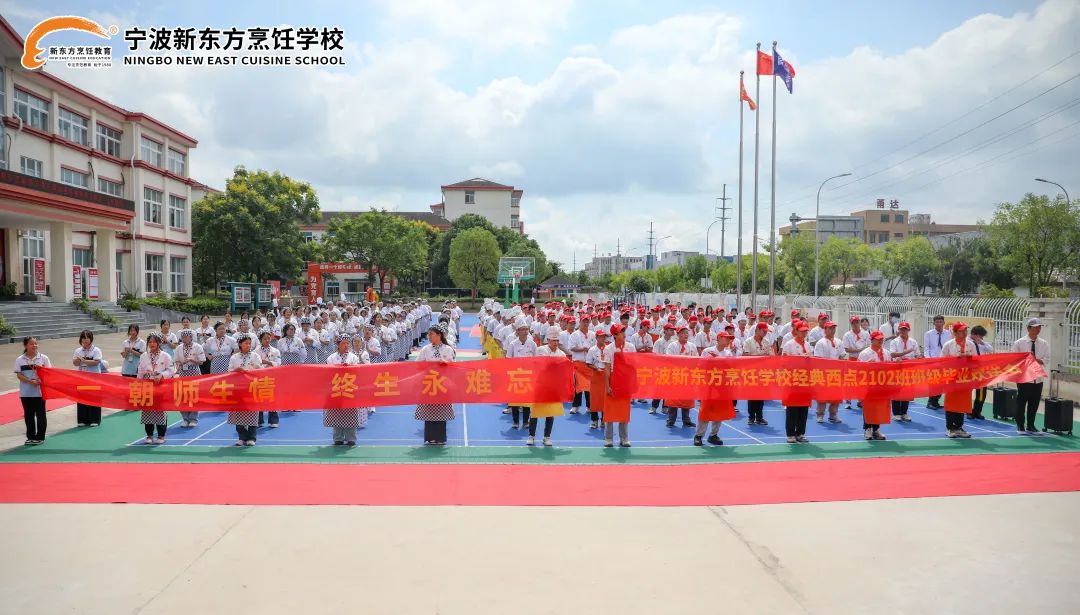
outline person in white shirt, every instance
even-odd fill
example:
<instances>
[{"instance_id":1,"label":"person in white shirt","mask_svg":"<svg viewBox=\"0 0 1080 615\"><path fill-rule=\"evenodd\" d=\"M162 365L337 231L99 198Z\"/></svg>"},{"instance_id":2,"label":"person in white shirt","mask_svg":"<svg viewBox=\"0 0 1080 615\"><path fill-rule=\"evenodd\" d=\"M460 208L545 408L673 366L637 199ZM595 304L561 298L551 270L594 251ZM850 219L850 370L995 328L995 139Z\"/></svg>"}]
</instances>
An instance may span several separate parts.
<instances>
[{"instance_id":1,"label":"person in white shirt","mask_svg":"<svg viewBox=\"0 0 1080 615\"><path fill-rule=\"evenodd\" d=\"M568 342L568 347L574 368L575 391L570 414L577 414L583 410L592 408L591 397L591 383L593 375L593 371L588 362L588 354L596 341L590 330L589 322L583 314L578 325L578 329L569 335Z\"/></svg>"},{"instance_id":2,"label":"person in white shirt","mask_svg":"<svg viewBox=\"0 0 1080 615\"><path fill-rule=\"evenodd\" d=\"M254 353L259 361L262 369L277 367L281 365L281 352L274 346L273 334L269 331L264 331L258 334L258 348ZM269 411L269 424L270 428L279 428L279 411ZM264 423L264 414L261 410L258 415L258 426L261 427Z\"/></svg>"},{"instance_id":3,"label":"person in white shirt","mask_svg":"<svg viewBox=\"0 0 1080 615\"><path fill-rule=\"evenodd\" d=\"M993 347L983 340L988 331L981 325L977 325L971 328L970 337L972 344L976 351L976 356L993 353ZM975 394L972 407L971 419L983 420L982 410L986 397L987 391L987 387L982 387L975 390Z\"/></svg>"},{"instance_id":4,"label":"person in white shirt","mask_svg":"<svg viewBox=\"0 0 1080 615\"><path fill-rule=\"evenodd\" d=\"M42 444L45 439L47 427L46 406L42 393L38 368L52 368L49 358L38 350L38 340L33 336L25 336L22 341L24 352L15 359L14 366L14 373L19 383L19 396L23 410L26 433L25 445L32 446Z\"/></svg>"},{"instance_id":5,"label":"person in white shirt","mask_svg":"<svg viewBox=\"0 0 1080 615\"><path fill-rule=\"evenodd\" d=\"M849 361L857 361L861 352L870 346L870 332L862 328L861 319L857 316L851 316L849 320L850 324L850 330L843 335L843 345ZM847 401L846 409L852 409L851 400ZM856 405L861 408L861 402L856 401Z\"/></svg>"},{"instance_id":6,"label":"person in white shirt","mask_svg":"<svg viewBox=\"0 0 1080 615\"><path fill-rule=\"evenodd\" d=\"M259 412L239 409L231 409L227 415L227 423L234 425L239 439L233 446L255 446L257 438L257 427ZM262 368L260 355L252 350L252 337L247 334L240 334L236 336L237 352L229 356L228 372L257 370ZM295 330L295 326L290 323L285 325Z\"/></svg>"},{"instance_id":7,"label":"person in white shirt","mask_svg":"<svg viewBox=\"0 0 1080 615\"><path fill-rule=\"evenodd\" d=\"M516 325L516 336L508 343L506 357L511 359L518 358L527 358L537 356L537 345L530 333L530 326L523 320ZM512 420L512 429L519 429L529 424L531 407L527 404L510 405Z\"/></svg>"},{"instance_id":8,"label":"person in white shirt","mask_svg":"<svg viewBox=\"0 0 1080 615\"><path fill-rule=\"evenodd\" d=\"M190 329L182 329L179 334L180 342L174 353L174 365L177 377L201 376L201 366L206 360L206 354L202 346L194 341L196 334ZM198 426L199 418L199 412L193 411L181 411L182 427L190 427Z\"/></svg>"},{"instance_id":9,"label":"person in white shirt","mask_svg":"<svg viewBox=\"0 0 1080 615\"><path fill-rule=\"evenodd\" d=\"M829 320L828 315L824 312L820 312L817 318L817 325L808 333L807 340L813 347L821 339L825 336L824 323Z\"/></svg>"},{"instance_id":10,"label":"person in white shirt","mask_svg":"<svg viewBox=\"0 0 1080 615\"><path fill-rule=\"evenodd\" d=\"M714 323L711 317L705 316L702 321L702 327L692 339L699 352L703 351L704 349L715 345L717 337L717 332L714 328Z\"/></svg>"},{"instance_id":11,"label":"person in white shirt","mask_svg":"<svg viewBox=\"0 0 1080 615\"><path fill-rule=\"evenodd\" d=\"M880 431L880 425L890 423L890 400L874 399L868 399L863 402L864 423L863 421L864 436L865 440L882 441L887 439ZM886 363L892 360L891 354L884 349L884 341L885 335L880 331L875 331L870 334L871 345L860 353L859 362L877 362Z\"/></svg>"},{"instance_id":12,"label":"person in white shirt","mask_svg":"<svg viewBox=\"0 0 1080 615\"><path fill-rule=\"evenodd\" d=\"M786 421L785 428L788 443L805 443L809 441L805 434L809 406L786 406ZM811 356L811 348L806 341L806 335L810 329L805 322L800 321L793 326L793 339L785 344L782 348L782 356Z\"/></svg>"},{"instance_id":13,"label":"person in white shirt","mask_svg":"<svg viewBox=\"0 0 1080 615\"><path fill-rule=\"evenodd\" d=\"M634 346L637 353L652 353L654 345L653 339L650 333L651 325L650 320L642 320L639 324L638 332L630 337L630 341Z\"/></svg>"},{"instance_id":14,"label":"person in white shirt","mask_svg":"<svg viewBox=\"0 0 1080 615\"><path fill-rule=\"evenodd\" d=\"M158 332L152 332L147 336L146 341L147 351L140 356L136 378L152 380L155 384L166 378L171 378L174 372L172 358L162 350L164 337ZM167 425L167 419L166 412L161 410L142 410L140 422L144 425L146 435L145 444L164 444ZM155 427L157 437L154 439Z\"/></svg>"},{"instance_id":15,"label":"person in white shirt","mask_svg":"<svg viewBox=\"0 0 1080 615\"><path fill-rule=\"evenodd\" d=\"M526 442L528 446L534 445L539 418L544 418L543 446L552 446L551 436L555 417L564 416L563 402L548 402L542 403L538 402L533 404L531 416L529 420L529 436ZM566 353L559 347L560 331L554 327L550 327L546 335L545 345L538 347L536 356L545 357L553 357L566 359Z\"/></svg>"},{"instance_id":16,"label":"person in white shirt","mask_svg":"<svg viewBox=\"0 0 1080 615\"><path fill-rule=\"evenodd\" d=\"M625 352L636 352L633 344L626 341L625 328L620 324L613 324L610 330L613 339L612 343L605 346L601 353L604 365L605 397L602 421L604 422L605 436L604 448L613 448L614 427L618 425L620 447L627 448L631 446L628 431L631 409L631 402L629 398L616 397L613 393L611 378L616 353Z\"/></svg>"},{"instance_id":17,"label":"person in white shirt","mask_svg":"<svg viewBox=\"0 0 1080 615\"><path fill-rule=\"evenodd\" d=\"M73 356L73 364L79 371L93 373L105 373L103 369L103 357L99 348L93 345L94 335L91 330L85 330L80 333L79 345L75 350ZM77 403L77 424L81 426L98 426L101 422L101 407Z\"/></svg>"},{"instance_id":18,"label":"person in white shirt","mask_svg":"<svg viewBox=\"0 0 1080 615\"><path fill-rule=\"evenodd\" d=\"M365 425L367 420L367 410L357 407L325 409L323 419L324 427L329 427L333 429L332 439L334 446L355 446L357 438L357 430ZM357 355L350 351L351 338L347 334L341 333L335 340L338 349L326 359L326 365L349 366L357 365L362 362Z\"/></svg>"},{"instance_id":19,"label":"person in white shirt","mask_svg":"<svg viewBox=\"0 0 1080 615\"><path fill-rule=\"evenodd\" d=\"M791 312L791 320L787 323L781 326L778 331L777 334L782 338L792 331L796 323L802 320L800 310L794 308Z\"/></svg>"},{"instance_id":20,"label":"person in white shirt","mask_svg":"<svg viewBox=\"0 0 1080 615\"><path fill-rule=\"evenodd\" d=\"M1036 433L1035 422L1043 388L1043 379L1040 378L1027 382L1017 384L1016 420L1018 432ZM1027 334L1016 341L1012 346L1012 352L1030 353L1039 364L1045 367L1051 356L1051 348L1049 342L1040 337L1042 322L1037 318L1032 318L1027 321Z\"/></svg>"},{"instance_id":21,"label":"person in white shirt","mask_svg":"<svg viewBox=\"0 0 1080 615\"><path fill-rule=\"evenodd\" d=\"M604 359L605 349L608 345L609 332L604 326L595 331L595 344L588 350L586 362L592 371L590 382L590 429L599 429L599 414L603 411L607 396L606 365Z\"/></svg>"},{"instance_id":22,"label":"person in white shirt","mask_svg":"<svg viewBox=\"0 0 1080 615\"><path fill-rule=\"evenodd\" d=\"M823 332L823 336L813 347L813 357L834 360L843 360L846 356L840 342L835 339L837 324L831 321L825 321L820 328ZM826 400L818 399L816 405L816 423L824 423L826 410L828 414L828 422L835 424L843 423L839 415L840 400L830 399Z\"/></svg>"},{"instance_id":23,"label":"person in white shirt","mask_svg":"<svg viewBox=\"0 0 1080 615\"><path fill-rule=\"evenodd\" d=\"M681 325L676 328L677 338L669 343L664 354L670 356L688 356L693 357L700 356L697 348L690 338L690 329L685 325ZM696 406L696 401L692 399L679 399L675 400L663 400L668 413L667 427L671 428L675 426L677 410L681 410L682 427L695 427L696 425L691 418L691 410Z\"/></svg>"},{"instance_id":24,"label":"person in white shirt","mask_svg":"<svg viewBox=\"0 0 1080 615\"><path fill-rule=\"evenodd\" d=\"M965 414L971 412L971 394L968 390L945 393L944 398L944 406L946 422L946 435L950 438L968 438L972 437L963 428ZM966 323L956 322L952 326L953 339L944 343L941 350L941 357L947 357L970 356L975 355L974 345L968 340Z\"/></svg>"},{"instance_id":25,"label":"person in white shirt","mask_svg":"<svg viewBox=\"0 0 1080 615\"><path fill-rule=\"evenodd\" d=\"M897 325L898 336L890 343L886 343L891 360L900 362L919 358L920 350L917 342L909 336L911 325L904 320ZM892 400L891 407L893 417L899 422L910 422L911 418L908 414L910 399L903 400Z\"/></svg>"},{"instance_id":26,"label":"person in white shirt","mask_svg":"<svg viewBox=\"0 0 1080 615\"><path fill-rule=\"evenodd\" d=\"M878 329L884 334L884 342L885 348L889 348L893 340L897 338L899 334L899 324L901 320L899 312L889 312L888 318Z\"/></svg>"},{"instance_id":27,"label":"person in white shirt","mask_svg":"<svg viewBox=\"0 0 1080 615\"><path fill-rule=\"evenodd\" d=\"M774 352L772 347L767 340L769 325L764 322L758 322L754 328L754 335L745 340L743 347L743 357L757 357L772 356ZM749 416L747 426L759 425L767 426L768 422L763 415L764 400L748 400L747 404Z\"/></svg>"},{"instance_id":28,"label":"person in white shirt","mask_svg":"<svg viewBox=\"0 0 1080 615\"><path fill-rule=\"evenodd\" d=\"M926 358L939 358L944 345L950 338L949 334L944 331L945 318L941 315L937 315L932 318L933 328L928 331L924 334L923 350ZM926 406L929 409L941 409L941 395L929 396Z\"/></svg>"},{"instance_id":29,"label":"person in white shirt","mask_svg":"<svg viewBox=\"0 0 1080 615\"><path fill-rule=\"evenodd\" d=\"M710 433L706 442L720 447L723 443L718 434L723 420L735 419L735 400L722 399L718 400L709 400L703 399L699 408L698 425L693 440L693 446L703 446L703 439L707 429ZM727 359L736 357L732 346L734 335L726 329L717 336L713 345L702 350L701 358L712 358Z\"/></svg>"}]
</instances>

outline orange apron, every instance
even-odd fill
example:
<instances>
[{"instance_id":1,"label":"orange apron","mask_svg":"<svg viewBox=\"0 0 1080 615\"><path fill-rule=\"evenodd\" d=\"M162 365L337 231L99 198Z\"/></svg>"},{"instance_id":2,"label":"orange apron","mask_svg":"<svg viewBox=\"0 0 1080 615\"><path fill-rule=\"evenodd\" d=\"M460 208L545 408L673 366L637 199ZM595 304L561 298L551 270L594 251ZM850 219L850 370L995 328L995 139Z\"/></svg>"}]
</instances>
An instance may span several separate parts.
<instances>
[{"instance_id":1,"label":"orange apron","mask_svg":"<svg viewBox=\"0 0 1080 615\"><path fill-rule=\"evenodd\" d=\"M614 422L626 423L630 421L630 414L631 402L629 398L617 398L610 396L605 396L604 403L602 409L604 423L616 423Z\"/></svg>"},{"instance_id":2,"label":"orange apron","mask_svg":"<svg viewBox=\"0 0 1080 615\"><path fill-rule=\"evenodd\" d=\"M944 394L944 410L948 412L955 412L959 413L970 414L972 410L971 390L948 392Z\"/></svg>"},{"instance_id":3,"label":"orange apron","mask_svg":"<svg viewBox=\"0 0 1080 615\"><path fill-rule=\"evenodd\" d=\"M606 402L608 397L604 372L590 368L591 374L590 412L605 412Z\"/></svg>"},{"instance_id":4,"label":"orange apron","mask_svg":"<svg viewBox=\"0 0 1080 615\"><path fill-rule=\"evenodd\" d=\"M868 424L877 424L879 425L891 423L891 404L889 400L874 399L876 400L862 400L864 418L864 422Z\"/></svg>"},{"instance_id":5,"label":"orange apron","mask_svg":"<svg viewBox=\"0 0 1080 615\"><path fill-rule=\"evenodd\" d=\"M735 418L735 407L731 400L702 400L698 415L698 422L731 420Z\"/></svg>"},{"instance_id":6,"label":"orange apron","mask_svg":"<svg viewBox=\"0 0 1080 615\"><path fill-rule=\"evenodd\" d=\"M575 393L585 392L589 392L591 387L591 382L594 370L582 361L573 361L575 388Z\"/></svg>"}]
</instances>

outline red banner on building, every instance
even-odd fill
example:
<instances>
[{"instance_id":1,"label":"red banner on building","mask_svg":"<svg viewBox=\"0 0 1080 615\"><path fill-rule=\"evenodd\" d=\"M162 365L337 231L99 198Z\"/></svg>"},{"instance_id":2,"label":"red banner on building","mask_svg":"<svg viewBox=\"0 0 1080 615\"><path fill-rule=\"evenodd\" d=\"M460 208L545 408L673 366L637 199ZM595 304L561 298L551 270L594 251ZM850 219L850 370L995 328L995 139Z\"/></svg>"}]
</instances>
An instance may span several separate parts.
<instances>
[{"instance_id":1,"label":"red banner on building","mask_svg":"<svg viewBox=\"0 0 1080 615\"><path fill-rule=\"evenodd\" d=\"M403 362L346 367L322 365L299 365L224 374L165 379L158 383L148 380L54 368L39 369L43 393L46 398L61 397L89 405L132 410L220 411L229 410L317 409L461 402L471 403L568 401L573 397L572 364L564 359L539 357L439 364L435 362Z\"/></svg>"},{"instance_id":2,"label":"red banner on building","mask_svg":"<svg viewBox=\"0 0 1080 615\"><path fill-rule=\"evenodd\" d=\"M796 405L805 405L812 400L875 399L911 399L955 391L971 390L1000 382L1026 382L1046 375L1044 370L1029 353L1010 353L879 363L829 360L806 357L751 357L716 359L630 353L616 353L613 377L613 392L618 397L664 399L736 399L781 400Z\"/></svg>"}]
</instances>

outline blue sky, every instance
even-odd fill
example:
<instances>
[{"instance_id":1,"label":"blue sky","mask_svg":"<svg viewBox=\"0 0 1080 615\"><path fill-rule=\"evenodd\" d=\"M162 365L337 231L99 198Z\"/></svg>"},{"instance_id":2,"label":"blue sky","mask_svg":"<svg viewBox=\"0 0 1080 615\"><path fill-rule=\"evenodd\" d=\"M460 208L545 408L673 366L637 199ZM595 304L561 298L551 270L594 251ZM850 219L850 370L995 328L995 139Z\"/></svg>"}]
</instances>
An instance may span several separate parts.
<instances>
[{"instance_id":1,"label":"blue sky","mask_svg":"<svg viewBox=\"0 0 1080 615\"><path fill-rule=\"evenodd\" d=\"M905 208L943 222L965 222L987 216L994 204L1043 187L1030 179L1043 174L1080 189L1076 160L1080 112L1063 106L1080 97L1080 78L951 144L898 163L1080 72L1078 55L954 125L949 121L1080 49L1080 4L1073 0L954 2L674 2L549 0L542 3L484 0L380 0L347 7L324 1L293 3L188 2L181 4L51 2L46 15L35 3L5 1L0 11L23 34L43 16L72 12L122 26L208 26L339 25L346 31L348 66L340 69L177 69L116 67L107 73L49 69L114 102L156 116L201 140L191 164L198 179L220 187L234 164L277 169L316 185L325 210L377 206L416 211L439 199L438 185L480 175L524 188L523 213L529 233L569 264L576 251L579 266L596 245L599 252L642 245L650 221L666 236L665 249L704 249L703 229L723 183L733 195L737 176L738 109L735 97L739 68L752 72L753 43L779 40L781 52L798 69L794 95L778 99L777 220L812 215L814 186L826 176L855 169L858 182L825 189L822 212L841 213L873 206L874 197L899 198ZM762 91L762 218L768 216L768 123L773 109L767 82ZM747 148L745 202L749 227L751 148ZM945 124L941 131L912 147L900 148L916 136ZM979 144L1014 128L1016 132L986 147ZM728 232L727 254L735 250L734 232Z\"/></svg>"}]
</instances>

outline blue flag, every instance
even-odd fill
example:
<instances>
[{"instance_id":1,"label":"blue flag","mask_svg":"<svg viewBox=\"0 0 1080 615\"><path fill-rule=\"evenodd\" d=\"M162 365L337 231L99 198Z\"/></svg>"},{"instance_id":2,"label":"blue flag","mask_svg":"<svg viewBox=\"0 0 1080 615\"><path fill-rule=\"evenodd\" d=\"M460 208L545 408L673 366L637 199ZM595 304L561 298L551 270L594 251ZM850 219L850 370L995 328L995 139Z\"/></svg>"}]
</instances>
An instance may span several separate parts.
<instances>
[{"instance_id":1,"label":"blue flag","mask_svg":"<svg viewBox=\"0 0 1080 615\"><path fill-rule=\"evenodd\" d=\"M793 79L795 75L795 69L781 57L774 48L773 69L774 76L781 78L789 92L792 93L793 87Z\"/></svg>"}]
</instances>

